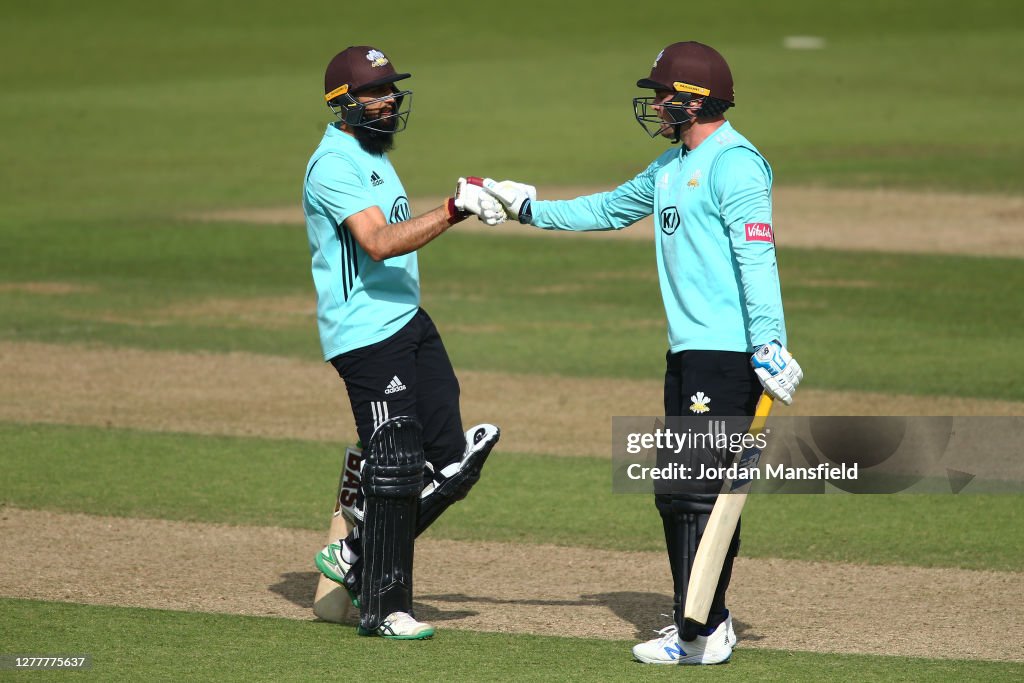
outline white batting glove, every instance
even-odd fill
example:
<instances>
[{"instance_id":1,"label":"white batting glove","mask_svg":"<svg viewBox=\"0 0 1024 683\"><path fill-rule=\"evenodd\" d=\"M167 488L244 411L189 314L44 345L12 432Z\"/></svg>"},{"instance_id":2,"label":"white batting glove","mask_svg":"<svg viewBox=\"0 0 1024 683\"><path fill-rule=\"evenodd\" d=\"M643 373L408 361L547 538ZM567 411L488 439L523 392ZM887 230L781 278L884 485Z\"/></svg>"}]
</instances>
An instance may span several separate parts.
<instances>
[{"instance_id":1,"label":"white batting glove","mask_svg":"<svg viewBox=\"0 0 1024 683\"><path fill-rule=\"evenodd\" d=\"M531 218L530 203L536 200L537 191L535 186L529 185L508 180L499 182L488 178L483 180L483 187L492 195L499 200L509 215L523 223L528 223Z\"/></svg>"},{"instance_id":2,"label":"white batting glove","mask_svg":"<svg viewBox=\"0 0 1024 683\"><path fill-rule=\"evenodd\" d=\"M751 358L751 363L765 391L771 396L787 405L791 404L793 394L803 378L803 371L797 362L786 348L778 340L774 340L757 348Z\"/></svg>"},{"instance_id":3,"label":"white batting glove","mask_svg":"<svg viewBox=\"0 0 1024 683\"><path fill-rule=\"evenodd\" d=\"M478 216L480 221L490 226L494 226L507 220L507 214L502 205L483 188L484 179L477 177L459 177L454 200L455 208L461 212L470 213Z\"/></svg>"}]
</instances>

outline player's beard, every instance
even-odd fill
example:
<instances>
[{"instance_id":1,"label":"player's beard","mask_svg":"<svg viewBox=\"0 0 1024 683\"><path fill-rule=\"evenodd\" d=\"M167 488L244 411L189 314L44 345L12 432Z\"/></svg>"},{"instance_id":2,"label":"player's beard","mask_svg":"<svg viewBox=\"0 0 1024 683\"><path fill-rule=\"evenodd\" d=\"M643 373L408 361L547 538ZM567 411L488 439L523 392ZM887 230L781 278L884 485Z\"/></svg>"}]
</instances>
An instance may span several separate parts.
<instances>
[{"instance_id":1,"label":"player's beard","mask_svg":"<svg viewBox=\"0 0 1024 683\"><path fill-rule=\"evenodd\" d=\"M370 154L380 156L392 150L394 146L394 131L397 121L396 117L374 121L370 124L379 130L373 130L364 126L357 126L353 128L353 134L363 150ZM386 131L383 129L391 129Z\"/></svg>"}]
</instances>

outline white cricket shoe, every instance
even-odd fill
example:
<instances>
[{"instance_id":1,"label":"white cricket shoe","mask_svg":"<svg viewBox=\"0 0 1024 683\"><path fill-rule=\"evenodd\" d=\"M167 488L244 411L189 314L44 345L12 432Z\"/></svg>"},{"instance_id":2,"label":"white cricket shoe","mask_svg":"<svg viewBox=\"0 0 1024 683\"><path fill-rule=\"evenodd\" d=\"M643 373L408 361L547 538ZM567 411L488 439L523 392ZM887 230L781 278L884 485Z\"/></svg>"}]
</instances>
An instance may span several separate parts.
<instances>
[{"instance_id":1,"label":"white cricket shoe","mask_svg":"<svg viewBox=\"0 0 1024 683\"><path fill-rule=\"evenodd\" d=\"M712 634L698 637L691 641L681 641L678 636L678 630L675 624L666 627L657 632L659 637L634 646L632 652L635 659L643 663L654 664L712 665L726 662L731 658L733 640L729 636L728 620L721 623Z\"/></svg>"},{"instance_id":2,"label":"white cricket shoe","mask_svg":"<svg viewBox=\"0 0 1024 683\"><path fill-rule=\"evenodd\" d=\"M415 640L431 638L435 633L434 628L430 624L418 621L407 612L394 612L384 619L373 633L364 632L361 627L358 631L359 635L375 635L389 639L404 640Z\"/></svg>"}]
</instances>

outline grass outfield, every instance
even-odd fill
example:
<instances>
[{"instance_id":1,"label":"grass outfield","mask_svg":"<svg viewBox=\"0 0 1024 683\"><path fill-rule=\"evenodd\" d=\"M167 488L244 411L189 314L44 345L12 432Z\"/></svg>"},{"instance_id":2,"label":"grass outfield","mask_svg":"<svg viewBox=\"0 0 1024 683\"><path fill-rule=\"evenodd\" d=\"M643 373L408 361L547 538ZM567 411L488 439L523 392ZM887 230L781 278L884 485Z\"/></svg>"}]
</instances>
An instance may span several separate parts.
<instances>
[{"instance_id":1,"label":"grass outfield","mask_svg":"<svg viewBox=\"0 0 1024 683\"><path fill-rule=\"evenodd\" d=\"M662 143L647 139L632 118L631 101L661 46L697 37L725 52L735 72L738 105L731 117L772 159L780 182L1015 191L1024 142L1017 123L1024 113L1024 97L1015 86L1024 6L1010 0L975 1L968 12L953 0L869 0L839 7L803 0L753 7L741 0L687 7L687 29L626 3L605 4L598 12L585 0L558 3L524 0L502 14L481 3L450 1L443 12L414 0L394 0L384 15L376 5L351 5L340 15L336 4L324 1L285 5L266 0L217 4L190 0L141 10L117 0L77 5L42 0L9 8L0 27L0 125L5 131L5 165L0 171L0 222L48 223L54 220L158 215L194 209L296 202L302 170L330 115L321 102L323 69L330 56L347 45L375 43L391 54L400 69L413 72L414 114L396 162L410 194L437 196L469 173L511 177L543 185L615 181L631 177L662 151ZM951 84L969 84L971 111L985 116L985 125L965 125L951 110ZM822 35L828 46L819 51L784 50L783 38L792 35Z\"/></svg>"},{"instance_id":2,"label":"grass outfield","mask_svg":"<svg viewBox=\"0 0 1024 683\"><path fill-rule=\"evenodd\" d=\"M325 528L323 502L332 499L339 459L336 448L322 443L166 434L91 428L0 424L0 461L4 462L4 483L0 490L0 502L20 507L106 515L313 529ZM1019 496L1006 495L872 495L753 495L744 516L743 556L843 562L1018 571L1024 561L1024 525L1020 524ZM438 538L556 544L619 550L661 550L664 543L659 519L647 495L611 495L608 459L546 457L502 452L488 462L488 473L469 498L452 508L429 532Z\"/></svg>"},{"instance_id":3,"label":"grass outfield","mask_svg":"<svg viewBox=\"0 0 1024 683\"><path fill-rule=\"evenodd\" d=\"M404 643L356 637L352 628L290 620L0 599L0 629L4 634L4 652L24 654L92 654L92 673L106 680L243 680L306 681L325 676L367 679L379 677L384 669L391 680L420 680L426 676L438 680L504 681L513 676L518 681L670 680L681 674L672 667L645 666L630 660L631 642L480 633L443 629L433 641ZM1024 672L1024 665L1010 663L805 653L741 648L728 665L700 670L700 677L717 680L819 681L824 680L889 680L912 681L956 680L1017 681ZM63 673L40 673L37 677L67 676Z\"/></svg>"},{"instance_id":4,"label":"grass outfield","mask_svg":"<svg viewBox=\"0 0 1024 683\"><path fill-rule=\"evenodd\" d=\"M240 350L313 359L319 357L305 239L295 228L164 224L151 229L124 226L24 227L0 236L5 281L59 281L84 288L58 297L0 289L0 339L99 343L157 349L225 351ZM1024 356L1015 352L1015 342L1024 332L1024 313L1013 296L992 296L995 291L1024 291L1024 272L1018 260L951 256L863 254L789 249L779 253L789 333L812 387L1024 400ZM450 234L420 252L425 305L438 322L456 368L585 376L657 378L664 372L665 326L650 243L577 240L561 248L524 236ZM296 314L268 323L259 299L289 298ZM199 315L206 300L229 300L217 316ZM33 250L41 241L50 245L43 258ZM836 349L859 348L837 361Z\"/></svg>"}]
</instances>

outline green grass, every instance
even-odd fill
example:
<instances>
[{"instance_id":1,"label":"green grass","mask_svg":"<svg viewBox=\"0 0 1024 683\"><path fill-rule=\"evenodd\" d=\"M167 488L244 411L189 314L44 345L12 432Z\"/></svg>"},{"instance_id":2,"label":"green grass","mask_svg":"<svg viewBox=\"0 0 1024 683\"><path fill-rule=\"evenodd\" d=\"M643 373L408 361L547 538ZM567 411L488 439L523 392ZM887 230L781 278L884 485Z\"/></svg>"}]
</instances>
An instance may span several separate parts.
<instances>
[{"instance_id":1,"label":"green grass","mask_svg":"<svg viewBox=\"0 0 1024 683\"><path fill-rule=\"evenodd\" d=\"M293 228L171 224L149 229L130 225L23 227L0 234L0 271L8 282L61 281L93 288L62 296L0 290L0 339L103 344L169 350L245 351L317 359L319 355L305 237ZM790 341L806 371L807 386L916 394L939 394L1024 400L1024 359L1014 345L1024 332L1024 314L1015 297L994 293L1024 291L1024 272L1018 260L970 257L868 254L788 249L779 253ZM559 243L518 235L454 235L444 237L421 252L424 304L437 321L457 369L653 379L662 376L666 343L664 317L650 244L598 242L568 235ZM266 324L257 310L246 315L246 301L258 297L291 297L309 313ZM160 311L223 298L238 299L238 315L168 317ZM34 249L41 241L49 245L42 257Z\"/></svg>"},{"instance_id":2,"label":"green grass","mask_svg":"<svg viewBox=\"0 0 1024 683\"><path fill-rule=\"evenodd\" d=\"M383 669L394 680L418 680L427 675L438 680L473 681L540 681L675 680L680 674L676 669L641 665L631 660L630 649L635 642L469 632L443 628L432 641L401 643L355 636L354 629L327 624L279 619L0 599L0 629L4 634L4 651L13 654L91 654L91 674L106 680L241 680L307 681L325 675L359 679L378 677ZM1015 663L813 653L744 648L740 646L729 665L700 670L700 677L718 680L815 681L826 680L888 680L911 681L956 680L1015 681L1024 673L1024 666ZM69 674L37 673L35 677L47 678Z\"/></svg>"},{"instance_id":3,"label":"green grass","mask_svg":"<svg viewBox=\"0 0 1024 683\"><path fill-rule=\"evenodd\" d=\"M314 529L324 528L340 465L340 447L321 443L152 433L94 428L0 424L0 458L4 472L0 502L20 507L121 516ZM744 519L743 555L870 564L896 564L1018 571L1024 561L1024 529L1018 496L860 495L752 495ZM649 495L611 495L610 465L607 459L550 457L499 452L488 463L487 474L470 497L452 508L428 533L442 538L653 551L664 549L660 521Z\"/></svg>"},{"instance_id":4,"label":"green grass","mask_svg":"<svg viewBox=\"0 0 1024 683\"><path fill-rule=\"evenodd\" d=\"M505 15L466 0L447 3L445 13L413 0L389 2L387 21L373 4L347 6L344 21L334 21L337 5L323 0L288 6L268 1L209 4L191 0L141 10L122 0L106 0L75 7L53 0L10 7L0 28L0 124L5 132L5 163L0 172L0 224L161 215L195 208L295 203L303 167L329 116L321 100L323 69L331 55L348 45L373 43L387 50L400 69L413 72L414 114L395 160L409 192L440 195L462 174L508 175L540 184L610 182L631 177L663 149L663 142L646 139L632 118L631 101L659 49L679 39L696 38L714 44L731 60L739 105L731 117L772 159L780 182L1017 191L1024 137L1018 126L1024 105L1012 73L1019 71L1024 6L1009 0L976 2L967 13L953 0L869 1L838 7L805 0L759 5L733 0L687 8L687 29L621 2L594 9L590 2L523 0ZM823 35L829 47L811 52L782 49L784 35ZM966 84L970 115L986 116L984 125L968 125L952 112L958 84Z\"/></svg>"}]
</instances>

